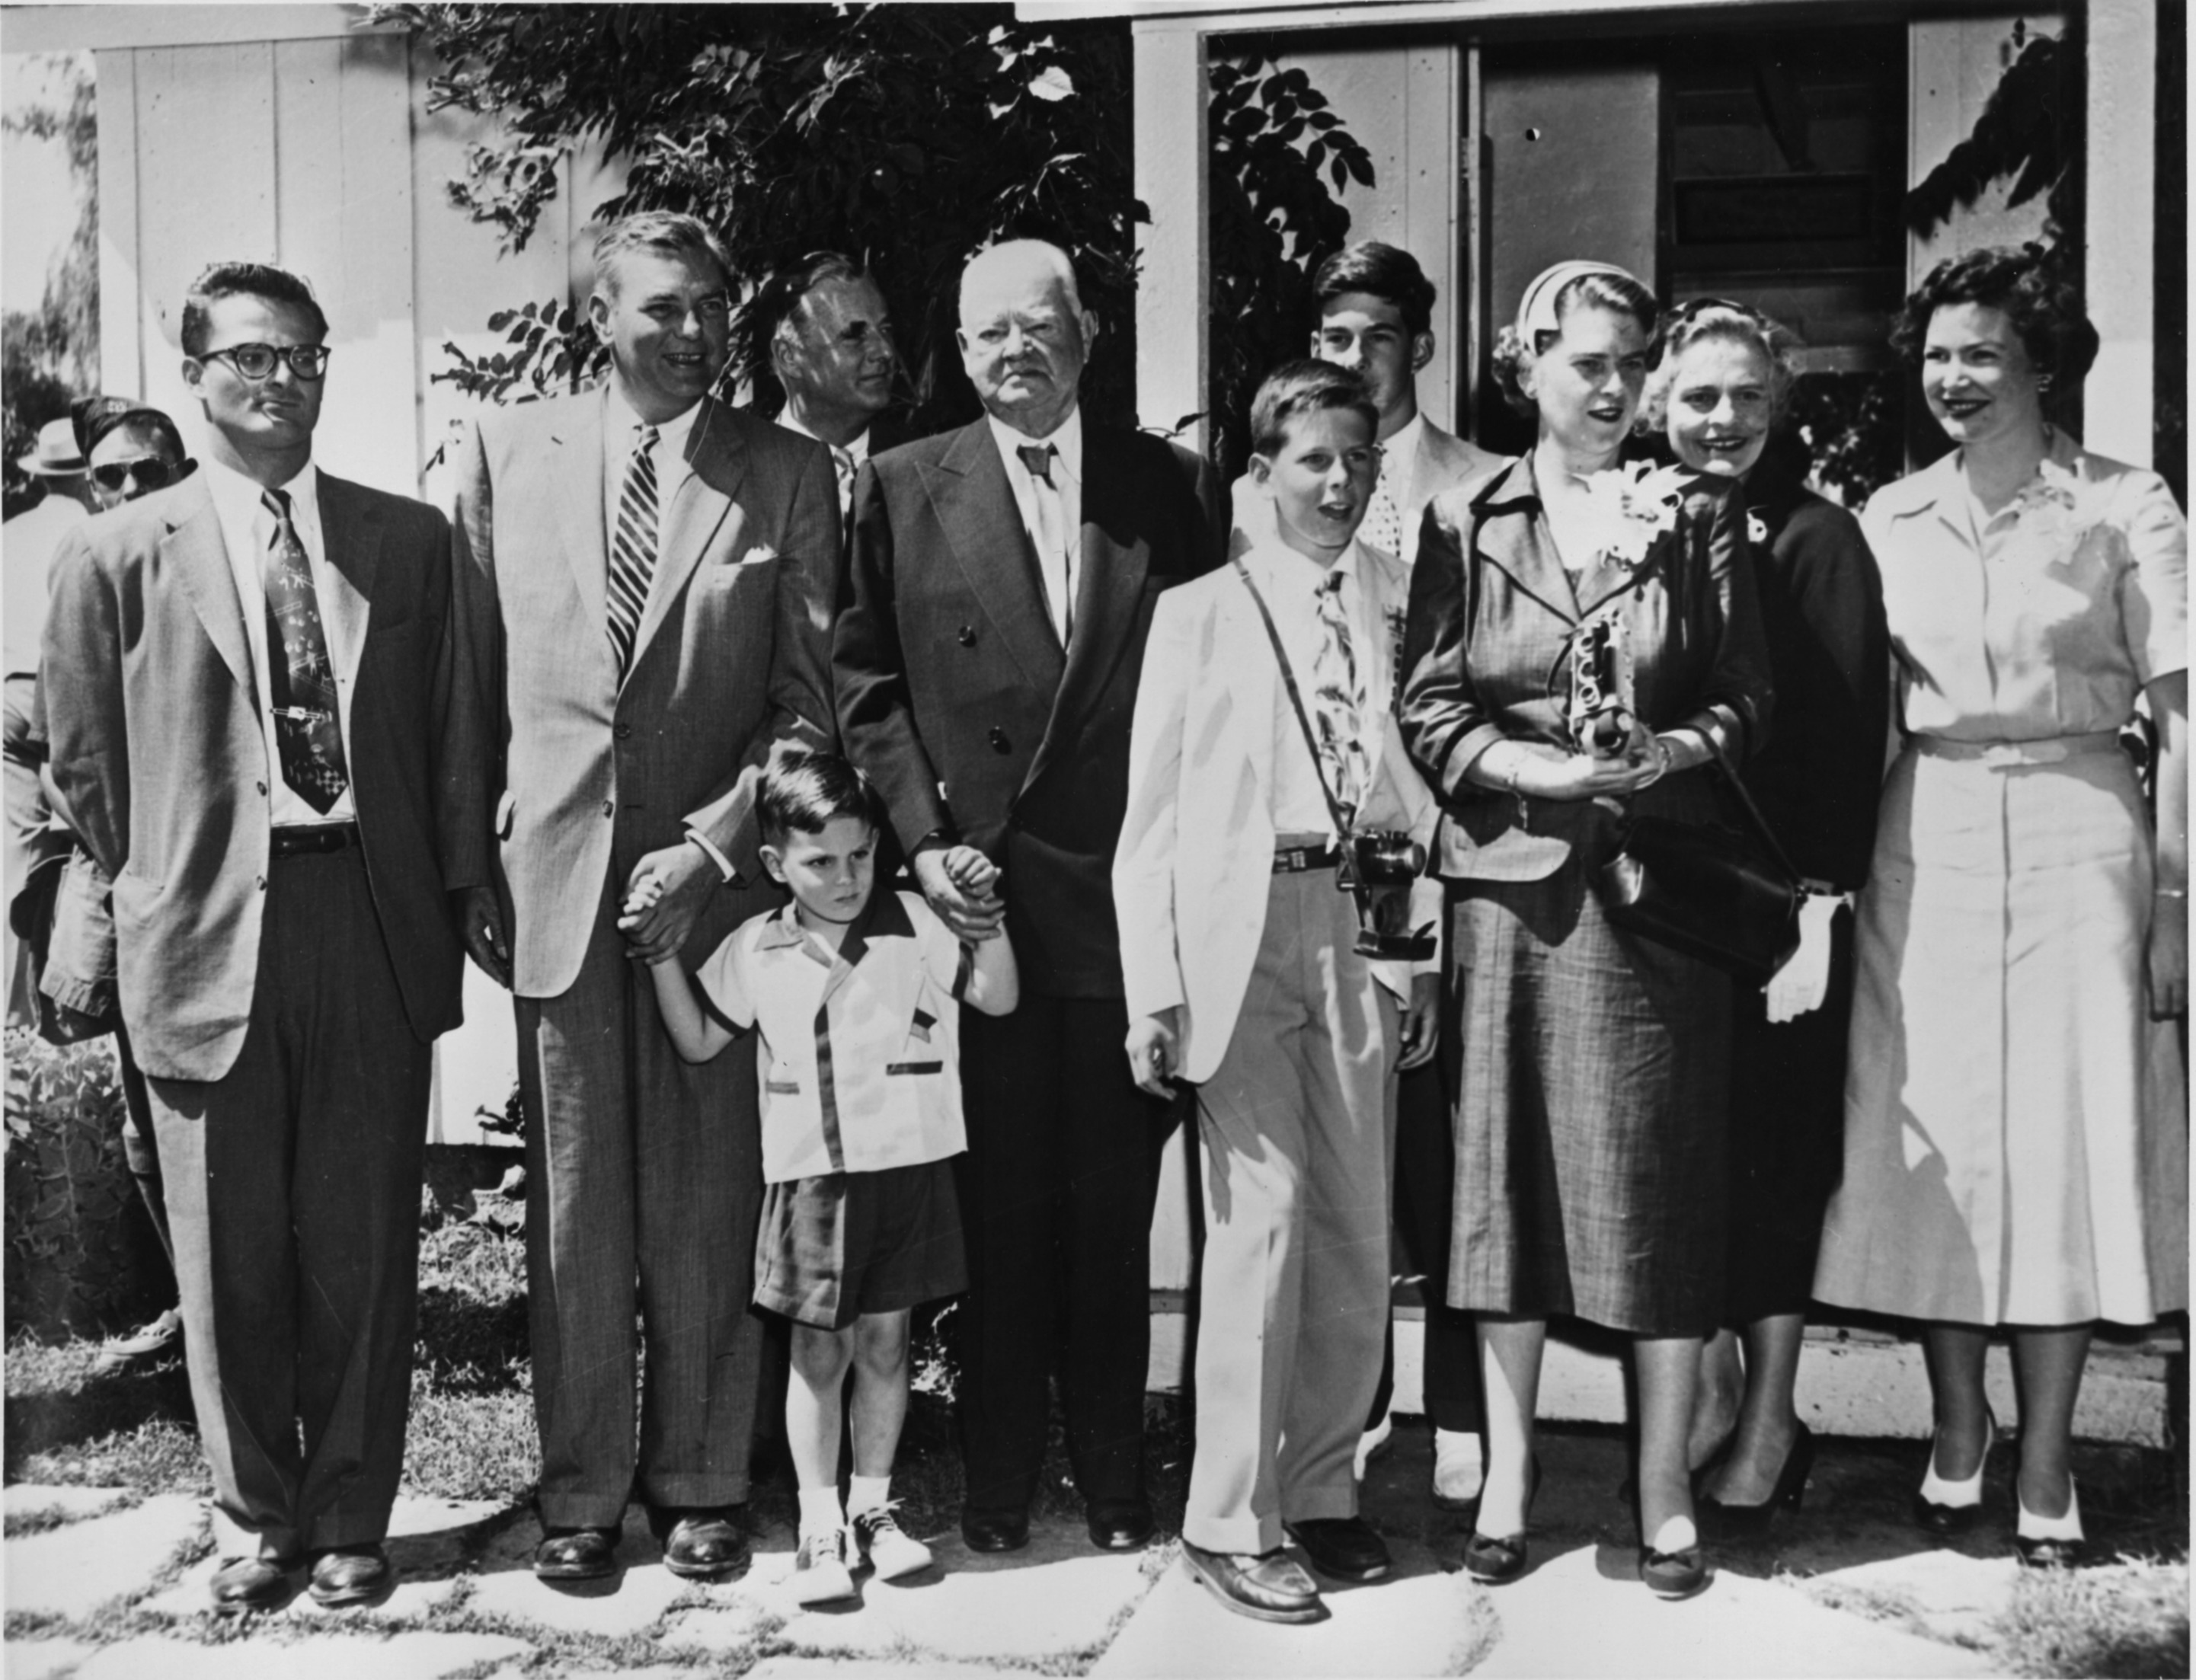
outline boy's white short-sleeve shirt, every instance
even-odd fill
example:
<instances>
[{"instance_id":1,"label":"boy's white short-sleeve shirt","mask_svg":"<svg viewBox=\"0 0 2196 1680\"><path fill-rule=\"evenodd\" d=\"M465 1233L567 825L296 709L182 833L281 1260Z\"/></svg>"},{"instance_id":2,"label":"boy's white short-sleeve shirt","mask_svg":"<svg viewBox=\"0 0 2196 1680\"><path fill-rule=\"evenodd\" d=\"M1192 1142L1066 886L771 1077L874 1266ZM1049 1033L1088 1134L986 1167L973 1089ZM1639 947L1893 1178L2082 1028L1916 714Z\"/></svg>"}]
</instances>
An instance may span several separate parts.
<instances>
[{"instance_id":1,"label":"boy's white short-sleeve shirt","mask_svg":"<svg viewBox=\"0 0 2196 1680\"><path fill-rule=\"evenodd\" d=\"M880 890L851 927L835 955L800 926L791 905L748 919L725 938L695 975L704 1008L733 1031L758 1026L763 1172L766 1182L921 1164L959 1154L966 1146L958 1069L958 1014L974 955L917 894Z\"/></svg>"}]
</instances>

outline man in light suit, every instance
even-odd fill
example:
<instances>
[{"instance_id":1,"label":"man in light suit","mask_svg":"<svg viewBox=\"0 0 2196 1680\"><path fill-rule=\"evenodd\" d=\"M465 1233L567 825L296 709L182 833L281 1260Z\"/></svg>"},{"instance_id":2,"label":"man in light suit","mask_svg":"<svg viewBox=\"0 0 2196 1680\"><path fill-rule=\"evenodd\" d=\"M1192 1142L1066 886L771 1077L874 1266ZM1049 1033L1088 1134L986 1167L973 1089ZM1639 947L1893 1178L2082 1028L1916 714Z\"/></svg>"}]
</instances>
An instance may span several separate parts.
<instances>
[{"instance_id":1,"label":"man in light suit","mask_svg":"<svg viewBox=\"0 0 2196 1680\"><path fill-rule=\"evenodd\" d=\"M484 848L459 796L478 722L454 673L448 522L435 510L318 472L310 457L328 363L324 315L302 280L271 267L226 263L207 270L187 293L181 326L184 375L209 421L204 471L79 527L58 551L40 675L60 811L112 883L120 1014L148 1087L182 1307L193 1399L215 1487L216 1609L230 1613L279 1604L302 1554L321 1602L344 1605L379 1595L392 1579L382 1544L400 1475L411 1377L418 1224L432 1039L459 1022L460 952L448 897L486 880Z\"/></svg>"},{"instance_id":2,"label":"man in light suit","mask_svg":"<svg viewBox=\"0 0 2196 1680\"><path fill-rule=\"evenodd\" d=\"M1148 1356L1148 1233L1168 1112L1141 1098L1119 1059L1125 1017L1109 870L1126 793L1129 726L1152 609L1161 592L1215 563L1221 542L1216 483L1202 459L1150 436L1084 423L1077 386L1098 324L1082 307L1066 254L1039 241L1010 241L979 254L962 278L959 344L986 416L967 427L878 455L858 481L847 594L834 648L845 750L876 784L925 898L968 938L1008 927L1023 975L1022 1002L1011 1018L964 1022L963 1083L969 1146L960 1181L972 1287L963 1307L958 1417L968 1487L962 1533L974 1550L1020 1549L1048 1437L1049 1370L1060 1346L1070 1454L1095 1544L1139 1548L1153 1531L1142 1479L1142 1402ZM1004 899L971 900L945 873L944 848L965 840L1003 867Z\"/></svg>"},{"instance_id":3,"label":"man in light suit","mask_svg":"<svg viewBox=\"0 0 2196 1680\"><path fill-rule=\"evenodd\" d=\"M471 895L464 933L476 961L515 991L527 1138L529 1286L535 1406L542 1449L537 1574L557 1580L607 1575L635 1476L675 1574L716 1578L747 1562L740 1523L757 1396L760 1321L747 1312L761 1185L753 1040L701 1066L681 1061L660 1022L643 961L677 949L697 963L743 919L783 901L759 863L754 797L771 753L789 745L827 749L833 741L827 640L840 550L830 462L823 447L728 407L708 395L728 358L731 268L713 233L693 217L649 211L609 227L597 241L591 319L611 349L612 375L601 390L483 416L460 463L455 551L459 614L491 748L468 773L495 843L495 888ZM629 945L616 927L622 900L649 880L662 886ZM635 1454L636 1306L644 1323L647 1377Z\"/></svg>"},{"instance_id":4,"label":"man in light suit","mask_svg":"<svg viewBox=\"0 0 2196 1680\"><path fill-rule=\"evenodd\" d=\"M1353 835L1401 834L1429 849L1438 809L1405 751L1392 713L1409 572L1355 534L1377 472L1372 403L1354 374L1307 361L1269 375L1252 406L1252 480L1275 508L1275 537L1159 602L1135 714L1128 807L1113 873L1129 1007L1128 1064L1154 1094L1175 1074L1195 1087L1205 1157L1196 1446L1182 1536L1188 1567L1233 1611L1262 1619L1300 1623L1321 1615L1317 1588L1281 1548L1293 1538L1320 1574L1355 1582L1378 1579L1392 1567L1384 1541L1358 1515L1354 1458L1388 1320L1390 1170L1398 1069L1424 1064L1434 1051L1440 983L1436 939L1418 962L1360 952L1361 906L1338 874ZM1438 927L1442 896L1420 854L1408 905L1409 928Z\"/></svg>"},{"instance_id":5,"label":"man in light suit","mask_svg":"<svg viewBox=\"0 0 2196 1680\"><path fill-rule=\"evenodd\" d=\"M1410 253L1378 241L1349 245L1323 263L1313 281L1321 317L1312 335L1310 355L1358 373L1378 409L1379 471L1360 536L1408 567L1413 563L1424 510L1436 495L1492 472L1504 460L1440 428L1419 407L1414 381L1436 348L1430 321L1436 291ZM1462 1511L1477 1498L1482 1481L1483 1416L1476 1338L1470 1316L1447 1307L1432 1284L1425 1301L1423 1402L1436 1432L1432 1497L1442 1508ZM1447 1276L1453 1166L1448 1106L1439 1065L1413 1070L1402 1081L1396 1151L1396 1221L1413 1269L1432 1280ZM1389 1437L1393 1363L1392 1335L1358 1458L1358 1469ZM1257 494L1247 475L1234 487L1238 542L1272 534L1271 501Z\"/></svg>"}]
</instances>

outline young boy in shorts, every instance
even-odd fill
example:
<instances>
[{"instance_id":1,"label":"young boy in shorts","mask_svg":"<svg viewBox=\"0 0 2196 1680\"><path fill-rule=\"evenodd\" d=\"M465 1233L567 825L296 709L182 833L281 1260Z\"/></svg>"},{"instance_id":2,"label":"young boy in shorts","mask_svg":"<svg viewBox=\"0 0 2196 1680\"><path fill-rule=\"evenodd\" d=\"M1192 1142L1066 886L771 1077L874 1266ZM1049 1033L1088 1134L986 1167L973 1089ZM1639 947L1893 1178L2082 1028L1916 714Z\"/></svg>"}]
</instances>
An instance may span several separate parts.
<instances>
[{"instance_id":1,"label":"young boy in shorts","mask_svg":"<svg viewBox=\"0 0 2196 1680\"><path fill-rule=\"evenodd\" d=\"M1274 531L1228 566L1169 591L1157 601L1132 728L1127 811L1112 874L1121 930L1132 1077L1157 1095L1176 1077L1195 1086L1205 1158L1197 1434L1182 1538L1187 1566L1230 1610L1263 1620L1309 1623L1325 1614L1317 1585L1286 1550L1292 1539L1320 1574L1349 1582L1378 1579L1392 1567L1384 1542L1358 1514L1354 1455L1380 1369L1390 1300L1389 1214L1398 1070L1424 1063L1434 1052L1438 968L1432 944L1407 933L1439 922L1442 888L1421 872L1438 811L1404 751L1392 713L1408 569L1355 536L1378 471L1377 410L1355 374L1309 361L1277 369L1253 401L1251 482L1274 505ZM1367 955L1358 898L1339 870L1350 859L1364 872L1367 914L1406 912L1407 927Z\"/></svg>"},{"instance_id":2,"label":"young boy in shorts","mask_svg":"<svg viewBox=\"0 0 2196 1680\"><path fill-rule=\"evenodd\" d=\"M1004 933L967 945L914 892L872 892L877 828L870 788L843 758L789 753L767 772L757 803L765 868L792 893L791 904L743 922L690 978L674 958L650 969L662 1013L676 1048L690 1061L713 1058L740 1031L756 1025L766 1199L757 1234L755 1303L793 1319L786 1434L800 1481L800 1531L793 1591L802 1604L852 1596L856 1567L889 1580L928 1567L929 1550L899 1527L889 1499L890 1470L907 1403L910 1308L967 1287L962 1236L949 1160L965 1148L957 1054L959 1004L1005 1015L1017 1003L1018 971ZM997 883L997 869L973 848L957 847L947 864L957 882L980 897ZM844 1508L838 1490L843 1382L851 1362L853 1473ZM629 916L645 908L646 886L625 907Z\"/></svg>"}]
</instances>

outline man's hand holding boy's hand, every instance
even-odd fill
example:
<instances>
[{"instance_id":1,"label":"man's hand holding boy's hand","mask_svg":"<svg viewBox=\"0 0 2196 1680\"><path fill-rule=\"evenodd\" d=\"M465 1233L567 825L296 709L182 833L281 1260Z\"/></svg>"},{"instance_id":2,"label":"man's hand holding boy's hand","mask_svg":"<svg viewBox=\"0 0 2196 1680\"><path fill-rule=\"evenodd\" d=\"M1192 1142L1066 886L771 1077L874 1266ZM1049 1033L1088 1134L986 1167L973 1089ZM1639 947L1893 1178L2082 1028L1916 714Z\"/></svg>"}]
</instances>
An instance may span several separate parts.
<instances>
[{"instance_id":1,"label":"man's hand holding boy's hand","mask_svg":"<svg viewBox=\"0 0 2196 1680\"><path fill-rule=\"evenodd\" d=\"M1002 932L1005 904L996 891L1000 872L980 852L967 846L945 846L933 845L916 851L910 863L916 883L932 908L960 938L980 942ZM978 891L963 885L955 872L974 880L974 863L990 872L985 885Z\"/></svg>"},{"instance_id":2,"label":"man's hand holding boy's hand","mask_svg":"<svg viewBox=\"0 0 2196 1680\"><path fill-rule=\"evenodd\" d=\"M1170 1098L1174 1094L1170 1078L1179 1070L1181 1007L1175 1006L1132 1021L1125 1043L1132 1076L1139 1088L1155 1097Z\"/></svg>"}]
</instances>

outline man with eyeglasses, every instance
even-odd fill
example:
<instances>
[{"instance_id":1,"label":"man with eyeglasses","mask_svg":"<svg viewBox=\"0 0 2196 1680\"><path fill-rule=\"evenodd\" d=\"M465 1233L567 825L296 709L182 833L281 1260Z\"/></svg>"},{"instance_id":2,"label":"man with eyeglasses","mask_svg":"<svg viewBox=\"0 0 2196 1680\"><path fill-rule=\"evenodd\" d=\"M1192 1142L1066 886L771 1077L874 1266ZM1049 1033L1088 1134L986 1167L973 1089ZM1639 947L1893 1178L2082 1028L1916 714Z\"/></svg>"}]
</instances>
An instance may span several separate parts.
<instances>
[{"instance_id":1,"label":"man with eyeglasses","mask_svg":"<svg viewBox=\"0 0 2196 1680\"><path fill-rule=\"evenodd\" d=\"M120 1014L147 1082L179 1283L193 1399L215 1489L214 1609L226 1614L280 1606L308 1563L314 1598L335 1607L380 1597L394 1579L383 1544L402 1464L416 1302L417 1232L432 1039L459 1022L461 954L448 894L485 881L484 846L461 795L478 713L454 673L448 525L434 509L319 472L311 455L329 365L327 317L301 279L263 264L218 263L187 292L180 323L183 375L207 420L204 470L82 525L57 554L41 670L59 810L113 884Z\"/></svg>"}]
</instances>

